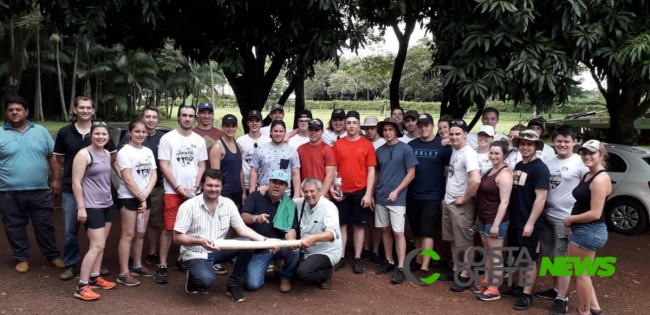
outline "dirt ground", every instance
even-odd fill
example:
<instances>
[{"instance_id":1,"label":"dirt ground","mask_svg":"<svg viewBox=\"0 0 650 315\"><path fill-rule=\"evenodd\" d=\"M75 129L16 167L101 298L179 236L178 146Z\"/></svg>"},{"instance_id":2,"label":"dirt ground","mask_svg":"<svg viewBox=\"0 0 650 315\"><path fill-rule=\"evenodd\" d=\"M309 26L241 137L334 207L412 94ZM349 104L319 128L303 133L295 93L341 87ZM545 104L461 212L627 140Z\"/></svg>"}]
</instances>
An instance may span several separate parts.
<instances>
[{"instance_id":1,"label":"dirt ground","mask_svg":"<svg viewBox=\"0 0 650 315\"><path fill-rule=\"evenodd\" d=\"M333 287L328 290L322 290L315 286L294 280L292 293L284 294L278 292L278 275L268 274L264 288L255 292L243 291L246 297L244 303L234 303L225 294L225 287L228 276L217 276L217 282L207 296L188 295L184 292L185 274L170 269L170 282L166 285L158 285L150 278L145 278L140 286L130 288L118 284L115 289L99 292L103 297L98 301L86 302L73 298L73 292L76 281L61 282L58 275L63 271L50 266L39 252L30 227L29 231L32 241L30 272L21 276L14 271L14 263L3 229L0 233L0 314L77 314L81 312L99 314L205 314L212 312L235 314L305 314L310 313L355 314L527 314L549 314L553 302L536 298L532 307L524 313L513 310L514 298L505 298L490 302L479 301L472 292L453 293L449 289L451 282L438 282L426 287L413 286L407 282L400 285L390 284L391 274L380 276L373 274L374 266L368 261L364 262L365 274L357 275L352 272L351 265L335 273ZM644 288L650 284L650 274L642 271L650 264L650 229L638 235L628 236L612 234L605 248L598 252L598 256L614 256L618 258L615 274L611 277L594 279L595 289L601 305L607 314L650 314L650 292ZM104 260L111 273L108 280L115 281L118 269L117 244L119 239L120 227L117 223L113 228L107 245ZM62 244L62 228L60 208L55 211L55 224L57 228L57 243ZM547 289L551 285L550 277L536 281L536 289ZM575 307L578 298L571 294L570 306ZM86 238L84 234L80 238L83 248L87 243ZM172 253L179 252L174 245ZM570 291L576 290L573 282ZM232 265L225 265L231 271Z\"/></svg>"}]
</instances>

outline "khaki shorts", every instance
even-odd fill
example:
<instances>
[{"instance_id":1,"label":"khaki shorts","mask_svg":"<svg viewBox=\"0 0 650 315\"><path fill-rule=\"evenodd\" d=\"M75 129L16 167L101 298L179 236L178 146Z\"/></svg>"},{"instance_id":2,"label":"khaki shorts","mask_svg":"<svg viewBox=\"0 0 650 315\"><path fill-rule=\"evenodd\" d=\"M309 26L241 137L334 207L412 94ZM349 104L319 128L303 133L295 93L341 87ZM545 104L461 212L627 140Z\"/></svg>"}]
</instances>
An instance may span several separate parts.
<instances>
[{"instance_id":1,"label":"khaki shorts","mask_svg":"<svg viewBox=\"0 0 650 315\"><path fill-rule=\"evenodd\" d=\"M149 225L153 227L163 228L164 224L163 223L163 214L164 204L163 200L164 192L164 184L159 187L154 187L149 197L151 199L150 210Z\"/></svg>"},{"instance_id":2,"label":"khaki shorts","mask_svg":"<svg viewBox=\"0 0 650 315\"><path fill-rule=\"evenodd\" d=\"M443 240L453 242L456 247L463 247L468 246L470 247L474 245L474 236L469 235L468 231L474 224L476 220L476 213L473 199L461 206L456 206L453 204L443 204L442 213L442 234Z\"/></svg>"},{"instance_id":3,"label":"khaki shorts","mask_svg":"<svg viewBox=\"0 0 650 315\"><path fill-rule=\"evenodd\" d=\"M379 228L391 226L392 231L402 233L404 232L406 207L404 206L393 206L383 205L377 204L375 210L375 227Z\"/></svg>"},{"instance_id":4,"label":"khaki shorts","mask_svg":"<svg viewBox=\"0 0 650 315\"><path fill-rule=\"evenodd\" d=\"M564 226L564 220L549 216L545 216L545 220L543 224L543 227L540 232L540 242L541 250L540 252L542 257L550 257L552 261L556 257L567 257L567 251L571 229Z\"/></svg>"}]
</instances>

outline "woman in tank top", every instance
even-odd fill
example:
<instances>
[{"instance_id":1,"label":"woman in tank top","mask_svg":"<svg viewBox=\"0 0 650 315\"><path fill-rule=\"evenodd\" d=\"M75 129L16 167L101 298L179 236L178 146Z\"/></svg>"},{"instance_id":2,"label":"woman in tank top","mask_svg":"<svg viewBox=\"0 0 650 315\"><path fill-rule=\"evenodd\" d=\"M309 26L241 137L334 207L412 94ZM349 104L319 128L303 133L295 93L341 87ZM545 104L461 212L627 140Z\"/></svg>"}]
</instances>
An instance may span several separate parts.
<instances>
[{"instance_id":1,"label":"woman in tank top","mask_svg":"<svg viewBox=\"0 0 650 315\"><path fill-rule=\"evenodd\" d=\"M478 211L478 225L481 238L485 250L488 251L492 248L503 247L509 224L508 206L513 184L513 175L505 160L506 155L508 151L508 142L505 138L500 140L492 142L489 149L489 158L494 168L489 169L482 178L477 193L476 208ZM490 286L472 287L472 292L479 294L478 298L485 301L500 299L500 293L497 285L488 285ZM496 258L489 256L485 264L485 268L489 269L493 267L503 267L498 262ZM484 282L489 283L497 282L499 278L491 278L487 273ZM498 277L502 277L502 272L498 271L494 271L494 275ZM494 250L493 253L497 256L502 256L501 251Z\"/></svg>"},{"instance_id":2,"label":"woman in tank top","mask_svg":"<svg viewBox=\"0 0 650 315\"><path fill-rule=\"evenodd\" d=\"M118 247L120 270L116 281L127 286L135 286L141 284L134 276L152 277L155 273L142 264L142 247L151 208L151 200L150 195L155 186L157 180L156 163L153 152L142 144L147 136L145 124L142 120L134 120L129 125L129 142L117 153L117 161L121 175L120 185L117 193L121 204L120 213L122 230ZM131 269L127 263L131 254L133 259ZM140 223L141 231L137 230Z\"/></svg>"},{"instance_id":3,"label":"woman in tank top","mask_svg":"<svg viewBox=\"0 0 650 315\"><path fill-rule=\"evenodd\" d=\"M607 228L604 220L603 211L606 201L612 190L611 180L605 169L605 164L608 154L603 144L596 140L589 140L582 145L578 151L585 166L589 167L589 172L576 187L572 193L576 201L572 210L572 214L564 219L564 225L571 228L571 232L568 249L568 257L579 257L581 261L588 257L593 261L597 250L604 246L608 237ZM578 299L578 308L574 314L603 314L598 303L591 278L585 273L581 276L575 276Z\"/></svg>"},{"instance_id":4,"label":"woman in tank top","mask_svg":"<svg viewBox=\"0 0 650 315\"><path fill-rule=\"evenodd\" d=\"M77 204L78 221L85 225L89 242L89 249L81 264L79 281L74 294L76 298L89 301L97 299L101 296L91 289L110 289L115 287L115 283L107 281L100 276L100 271L105 245L113 219L113 204L111 192L111 160L110 153L103 147L110 139L107 125L103 122L94 122L90 130L91 138L91 145L79 151L74 159L72 169L72 185L74 197Z\"/></svg>"}]
</instances>

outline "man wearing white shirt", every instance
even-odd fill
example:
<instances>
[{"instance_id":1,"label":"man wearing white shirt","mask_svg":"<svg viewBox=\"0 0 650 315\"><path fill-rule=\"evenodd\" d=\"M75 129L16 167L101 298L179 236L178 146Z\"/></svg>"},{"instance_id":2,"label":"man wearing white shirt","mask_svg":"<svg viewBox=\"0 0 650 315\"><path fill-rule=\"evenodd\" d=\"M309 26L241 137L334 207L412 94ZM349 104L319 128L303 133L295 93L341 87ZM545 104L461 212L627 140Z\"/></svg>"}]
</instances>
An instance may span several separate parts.
<instances>
[{"instance_id":1,"label":"man wearing white shirt","mask_svg":"<svg viewBox=\"0 0 650 315\"><path fill-rule=\"evenodd\" d=\"M398 139L400 141L408 144L412 140L419 138L419 133L417 127L417 120L419 116L418 112L414 110L409 110L405 112L403 124L404 128L404 136Z\"/></svg>"},{"instance_id":2,"label":"man wearing white shirt","mask_svg":"<svg viewBox=\"0 0 650 315\"><path fill-rule=\"evenodd\" d=\"M297 150L301 145L309 142L310 140L308 128L309 124L312 119L312 115L311 111L307 110L302 110L298 115L298 126L297 133L289 138L288 144L292 147Z\"/></svg>"},{"instance_id":3,"label":"man wearing white shirt","mask_svg":"<svg viewBox=\"0 0 650 315\"><path fill-rule=\"evenodd\" d=\"M285 113L282 105L278 104L274 104L270 109L269 116L271 117L272 121L279 120L283 120L285 115ZM270 138L270 131L271 129L270 124L269 126L261 127L260 129L260 133L265 136ZM289 128L285 130L287 134L292 132L294 130L290 128Z\"/></svg>"},{"instance_id":4,"label":"man wearing white shirt","mask_svg":"<svg viewBox=\"0 0 650 315\"><path fill-rule=\"evenodd\" d=\"M481 120L483 125L488 125L493 127L495 131L494 137L493 141L498 141L502 138L507 138L507 136L501 133L496 132L498 121L499 123L499 112L496 108L488 107L483 110L483 112ZM478 138L477 133L468 134L466 141L472 148L476 150L478 146Z\"/></svg>"},{"instance_id":5,"label":"man wearing white shirt","mask_svg":"<svg viewBox=\"0 0 650 315\"><path fill-rule=\"evenodd\" d=\"M262 135L260 131L262 118L260 111L254 110L248 113L247 122L246 122L249 128L249 133L239 137L236 141L242 148L242 169L244 176L244 180L246 191L247 193L249 190L249 179L251 168L250 163L251 163L255 152L260 146L271 142L271 137Z\"/></svg>"},{"instance_id":6,"label":"man wearing white shirt","mask_svg":"<svg viewBox=\"0 0 650 315\"><path fill-rule=\"evenodd\" d=\"M332 147L336 141L347 136L345 126L346 112L342 109L334 109L331 115L331 118L329 122L329 126L324 130L321 140Z\"/></svg>"},{"instance_id":7,"label":"man wearing white shirt","mask_svg":"<svg viewBox=\"0 0 650 315\"><path fill-rule=\"evenodd\" d=\"M539 118L535 118L528 121L527 129L530 129L536 132L541 139L541 136L544 131L544 122ZM544 161L554 156L556 152L551 147L545 144L542 150L537 150L536 153L537 157Z\"/></svg>"}]
</instances>

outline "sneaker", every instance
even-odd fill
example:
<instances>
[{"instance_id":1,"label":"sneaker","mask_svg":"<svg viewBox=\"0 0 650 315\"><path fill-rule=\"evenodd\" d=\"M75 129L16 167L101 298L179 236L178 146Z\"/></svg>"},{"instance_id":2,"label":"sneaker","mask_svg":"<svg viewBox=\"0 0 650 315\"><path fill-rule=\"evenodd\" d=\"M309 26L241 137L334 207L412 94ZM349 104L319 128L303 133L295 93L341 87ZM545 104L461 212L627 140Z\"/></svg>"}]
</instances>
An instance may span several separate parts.
<instances>
[{"instance_id":1,"label":"sneaker","mask_svg":"<svg viewBox=\"0 0 650 315\"><path fill-rule=\"evenodd\" d=\"M454 272L453 270L449 270L447 271L441 272L438 280L443 281L454 281Z\"/></svg>"},{"instance_id":2,"label":"sneaker","mask_svg":"<svg viewBox=\"0 0 650 315\"><path fill-rule=\"evenodd\" d=\"M329 272L327 277L322 279L319 285L319 288L324 289L330 289L333 283L332 276L333 278L334 267L332 267Z\"/></svg>"},{"instance_id":3,"label":"sneaker","mask_svg":"<svg viewBox=\"0 0 650 315\"><path fill-rule=\"evenodd\" d=\"M369 250L363 249L360 258L362 261L371 258L373 253Z\"/></svg>"},{"instance_id":4,"label":"sneaker","mask_svg":"<svg viewBox=\"0 0 650 315\"><path fill-rule=\"evenodd\" d=\"M354 263L353 268L353 272L359 274L364 272L363 264L362 263L361 259L357 258L356 257Z\"/></svg>"},{"instance_id":5,"label":"sneaker","mask_svg":"<svg viewBox=\"0 0 650 315\"><path fill-rule=\"evenodd\" d=\"M117 283L123 284L128 287L131 287L139 285L141 283L130 273L126 273L124 274L120 274L117 279Z\"/></svg>"},{"instance_id":6,"label":"sneaker","mask_svg":"<svg viewBox=\"0 0 650 315\"><path fill-rule=\"evenodd\" d=\"M65 269L65 265L62 259L61 258L57 258L51 261L50 262L51 265L57 268L64 269Z\"/></svg>"},{"instance_id":7,"label":"sneaker","mask_svg":"<svg viewBox=\"0 0 650 315\"><path fill-rule=\"evenodd\" d=\"M160 261L159 255L156 253L152 254L149 254L146 259L146 263L148 264L155 265L159 265Z\"/></svg>"},{"instance_id":8,"label":"sneaker","mask_svg":"<svg viewBox=\"0 0 650 315\"><path fill-rule=\"evenodd\" d=\"M525 310L529 308L533 303L533 299L531 295L523 293L518 297L518 299L515 303L513 308L517 310Z\"/></svg>"},{"instance_id":9,"label":"sneaker","mask_svg":"<svg viewBox=\"0 0 650 315\"><path fill-rule=\"evenodd\" d=\"M465 277L459 276L459 281L463 283L468 283L465 285L460 285L456 283L453 284L450 289L454 292L462 292L466 290L471 288L470 279Z\"/></svg>"},{"instance_id":10,"label":"sneaker","mask_svg":"<svg viewBox=\"0 0 650 315\"><path fill-rule=\"evenodd\" d=\"M498 288L492 287L487 287L482 293L478 294L477 298L480 300L484 301L488 301L497 300L501 298L500 292L499 292Z\"/></svg>"},{"instance_id":11,"label":"sneaker","mask_svg":"<svg viewBox=\"0 0 650 315\"><path fill-rule=\"evenodd\" d=\"M275 267L272 261L267 267L266 272L267 273L273 273L275 269Z\"/></svg>"},{"instance_id":12,"label":"sneaker","mask_svg":"<svg viewBox=\"0 0 650 315\"><path fill-rule=\"evenodd\" d=\"M373 253L371 258L370 258L373 264L377 266L379 266L388 263L388 262L386 259L381 257L378 253Z\"/></svg>"},{"instance_id":13,"label":"sneaker","mask_svg":"<svg viewBox=\"0 0 650 315\"><path fill-rule=\"evenodd\" d=\"M15 267L16 272L17 272L20 274L24 274L28 272L29 270L29 263L26 261L22 261L18 263L17 264Z\"/></svg>"},{"instance_id":14,"label":"sneaker","mask_svg":"<svg viewBox=\"0 0 650 315\"><path fill-rule=\"evenodd\" d=\"M487 290L487 286L478 286L472 285L470 288L471 293L480 294Z\"/></svg>"},{"instance_id":15,"label":"sneaker","mask_svg":"<svg viewBox=\"0 0 650 315\"><path fill-rule=\"evenodd\" d=\"M545 299L554 300L556 299L558 294L556 290L553 288L547 289L549 290L535 292L535 296L541 298Z\"/></svg>"},{"instance_id":16,"label":"sneaker","mask_svg":"<svg viewBox=\"0 0 650 315\"><path fill-rule=\"evenodd\" d=\"M336 271L337 271L345 267L346 265L344 256L343 258L342 256L338 263L334 266L335 270Z\"/></svg>"},{"instance_id":17,"label":"sneaker","mask_svg":"<svg viewBox=\"0 0 650 315\"><path fill-rule=\"evenodd\" d=\"M220 275L224 275L228 273L227 269L220 264L213 264L213 269L215 274Z\"/></svg>"},{"instance_id":18,"label":"sneaker","mask_svg":"<svg viewBox=\"0 0 650 315\"><path fill-rule=\"evenodd\" d=\"M226 295L230 296L233 301L239 303L239 302L243 302L245 298L243 294L241 292L239 286L228 286L226 291Z\"/></svg>"},{"instance_id":19,"label":"sneaker","mask_svg":"<svg viewBox=\"0 0 650 315\"><path fill-rule=\"evenodd\" d=\"M517 285L513 285L509 290L501 293L502 296L505 297L518 297L523 294L523 288Z\"/></svg>"},{"instance_id":20,"label":"sneaker","mask_svg":"<svg viewBox=\"0 0 650 315\"><path fill-rule=\"evenodd\" d=\"M110 272L108 268L107 268L103 265L101 265L100 271L100 275L102 276L106 276L110 275Z\"/></svg>"},{"instance_id":21,"label":"sneaker","mask_svg":"<svg viewBox=\"0 0 650 315\"><path fill-rule=\"evenodd\" d=\"M596 310L592 308L590 308L590 314L593 315L604 315L604 311L602 309L598 310Z\"/></svg>"},{"instance_id":22,"label":"sneaker","mask_svg":"<svg viewBox=\"0 0 650 315\"><path fill-rule=\"evenodd\" d=\"M568 308L568 304L566 300L556 299L555 298L554 304L552 310L552 315L563 315L567 314ZM594 314L593 311L592 314Z\"/></svg>"},{"instance_id":23,"label":"sneaker","mask_svg":"<svg viewBox=\"0 0 650 315\"><path fill-rule=\"evenodd\" d=\"M410 271L414 271L421 270L422 268L422 264L419 263L414 260L412 260L409 265Z\"/></svg>"},{"instance_id":24,"label":"sneaker","mask_svg":"<svg viewBox=\"0 0 650 315\"><path fill-rule=\"evenodd\" d=\"M163 284L167 284L168 282L168 270L167 266L163 265L159 266L155 275L154 276L154 280L156 283Z\"/></svg>"},{"instance_id":25,"label":"sneaker","mask_svg":"<svg viewBox=\"0 0 650 315\"><path fill-rule=\"evenodd\" d=\"M395 266L396 267L394 263L387 263L380 266L375 269L375 274L380 275L384 274L391 271L395 270Z\"/></svg>"},{"instance_id":26,"label":"sneaker","mask_svg":"<svg viewBox=\"0 0 650 315\"><path fill-rule=\"evenodd\" d=\"M502 277L503 279L507 279L509 275L508 271L506 270L505 269L502 273Z\"/></svg>"},{"instance_id":27,"label":"sneaker","mask_svg":"<svg viewBox=\"0 0 650 315\"><path fill-rule=\"evenodd\" d=\"M405 276L403 268L397 268L394 273L393 278L392 276L391 282L394 284L400 284L404 282Z\"/></svg>"},{"instance_id":28,"label":"sneaker","mask_svg":"<svg viewBox=\"0 0 650 315\"><path fill-rule=\"evenodd\" d=\"M82 300L89 301L96 300L100 298L100 295L96 293L91 289L90 285L85 285L81 287L77 286L76 291L75 289L74 297L78 298Z\"/></svg>"},{"instance_id":29,"label":"sneaker","mask_svg":"<svg viewBox=\"0 0 650 315\"><path fill-rule=\"evenodd\" d=\"M99 277L93 281L89 281L89 285L90 285L92 289L101 289L106 290L114 288L116 285L116 283L112 282L106 280L100 276L101 277Z\"/></svg>"},{"instance_id":30,"label":"sneaker","mask_svg":"<svg viewBox=\"0 0 650 315\"><path fill-rule=\"evenodd\" d=\"M186 280L185 291L189 294L200 294L205 295L209 294L208 292L200 288L196 288L190 281L189 276L189 271L186 271Z\"/></svg>"},{"instance_id":31,"label":"sneaker","mask_svg":"<svg viewBox=\"0 0 650 315\"><path fill-rule=\"evenodd\" d=\"M130 274L134 276L141 276L148 277L152 277L157 273L154 271L149 269L143 265L142 266L135 268L131 268L130 270Z\"/></svg>"},{"instance_id":32,"label":"sneaker","mask_svg":"<svg viewBox=\"0 0 650 315\"><path fill-rule=\"evenodd\" d=\"M65 269L63 273L60 275L60 279L65 281L73 279L75 276L79 274L79 269L75 266L71 267L69 267Z\"/></svg>"},{"instance_id":33,"label":"sneaker","mask_svg":"<svg viewBox=\"0 0 650 315\"><path fill-rule=\"evenodd\" d=\"M289 280L281 280L280 283L280 287L279 289L281 293L289 293L291 290L291 285Z\"/></svg>"},{"instance_id":34,"label":"sneaker","mask_svg":"<svg viewBox=\"0 0 650 315\"><path fill-rule=\"evenodd\" d=\"M183 262L180 259L176 261L174 267L177 270L183 272L187 271L187 269Z\"/></svg>"}]
</instances>

